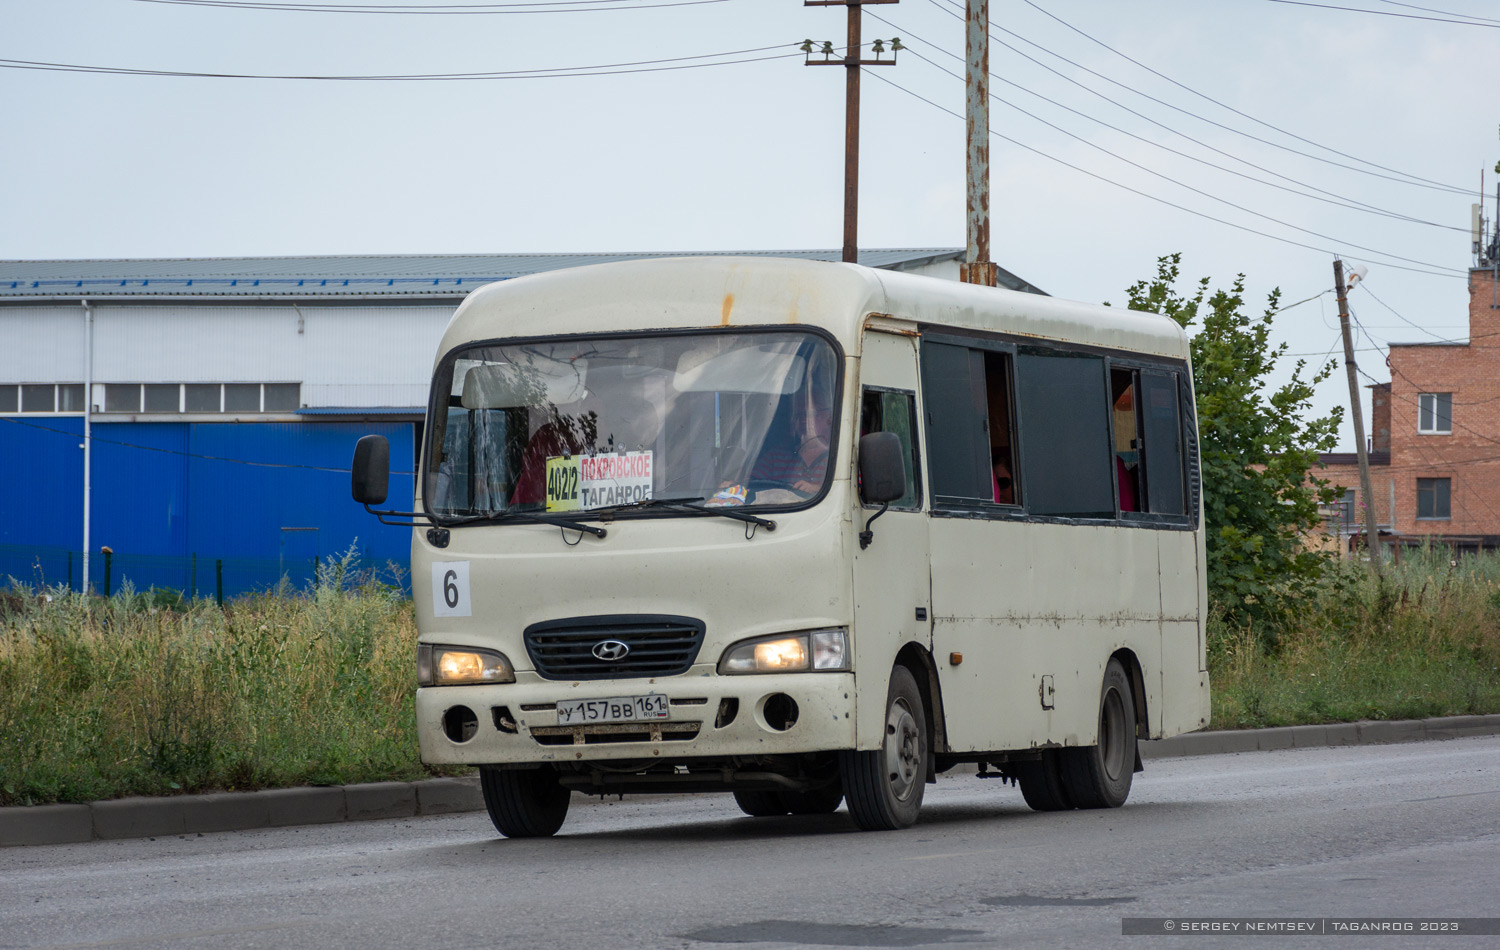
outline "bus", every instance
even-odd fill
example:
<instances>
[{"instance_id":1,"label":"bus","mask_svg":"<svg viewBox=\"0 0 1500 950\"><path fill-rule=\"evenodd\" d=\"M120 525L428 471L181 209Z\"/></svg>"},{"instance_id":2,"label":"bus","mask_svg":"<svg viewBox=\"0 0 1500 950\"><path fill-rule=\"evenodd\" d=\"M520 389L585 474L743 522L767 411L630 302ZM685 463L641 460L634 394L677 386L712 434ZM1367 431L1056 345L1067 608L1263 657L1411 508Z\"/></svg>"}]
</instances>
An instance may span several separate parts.
<instances>
[{"instance_id":1,"label":"bus","mask_svg":"<svg viewBox=\"0 0 1500 950\"><path fill-rule=\"evenodd\" d=\"M352 495L385 522L412 525L412 588L418 623L416 715L423 762L476 767L492 823L505 837L551 836L563 825L572 795L724 791L750 816L846 812L859 829L901 829L916 822L926 786L959 764L1013 782L1034 810L1120 807L1141 764L1137 742L1203 728L1209 716L1204 537L1192 380L1185 332L1167 317L840 263L737 257L640 260L561 270L488 285L469 295L446 328L435 360L412 512L387 510L389 444L368 435L355 448Z\"/></svg>"}]
</instances>

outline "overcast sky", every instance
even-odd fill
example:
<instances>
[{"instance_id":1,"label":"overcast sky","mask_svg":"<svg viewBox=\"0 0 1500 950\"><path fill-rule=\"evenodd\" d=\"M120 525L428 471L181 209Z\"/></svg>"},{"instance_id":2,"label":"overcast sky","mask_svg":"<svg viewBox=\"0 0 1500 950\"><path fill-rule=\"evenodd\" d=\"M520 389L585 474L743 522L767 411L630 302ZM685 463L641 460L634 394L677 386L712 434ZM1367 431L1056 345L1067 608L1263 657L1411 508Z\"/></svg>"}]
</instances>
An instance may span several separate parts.
<instances>
[{"instance_id":1,"label":"overcast sky","mask_svg":"<svg viewBox=\"0 0 1500 950\"><path fill-rule=\"evenodd\" d=\"M374 76L565 70L665 60L652 72L453 81L323 81L108 74L0 68L5 130L0 156L0 259L338 254L663 251L835 248L841 243L844 70L804 67L796 43L845 37L845 8L804 8L799 0L569 0L560 3L409 0L422 14L358 13L334 0L279 4L168 0L1 0L0 60L214 74ZM1331 288L1334 252L1370 270L1350 299L1366 332L1359 346L1466 336L1470 211L1483 173L1493 220L1499 121L1500 3L1495 0L1319 0L1397 16L1258 0L991 0L993 93L992 140L993 260L1056 296L1121 305L1126 286L1153 273L1157 256L1182 251L1184 278L1213 277L1218 287L1243 271L1256 310L1274 286L1289 304ZM964 246L964 125L961 75L963 0L904 0L865 7L864 39L900 37L911 49L864 78L860 244L865 247ZM1277 317L1277 337L1317 362L1337 343L1337 307L1331 292ZM1320 409L1348 401L1342 372L1319 389ZM1358 354L1367 373L1388 380L1382 351ZM1487 25L1435 23L1431 7ZM264 8L343 5L345 12ZM1327 199L1295 195L1241 174Z\"/></svg>"}]
</instances>

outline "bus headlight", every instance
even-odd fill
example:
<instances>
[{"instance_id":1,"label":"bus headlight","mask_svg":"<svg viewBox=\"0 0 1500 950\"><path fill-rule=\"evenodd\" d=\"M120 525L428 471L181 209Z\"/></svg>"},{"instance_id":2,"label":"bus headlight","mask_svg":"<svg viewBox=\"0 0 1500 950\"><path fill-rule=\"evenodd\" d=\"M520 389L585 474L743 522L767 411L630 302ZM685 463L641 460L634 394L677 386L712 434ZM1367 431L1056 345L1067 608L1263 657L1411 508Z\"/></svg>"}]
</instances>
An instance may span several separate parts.
<instances>
[{"instance_id":1,"label":"bus headlight","mask_svg":"<svg viewBox=\"0 0 1500 950\"><path fill-rule=\"evenodd\" d=\"M496 651L467 647L418 644L418 686L513 683L515 679L513 667L504 655Z\"/></svg>"},{"instance_id":2,"label":"bus headlight","mask_svg":"<svg viewBox=\"0 0 1500 950\"><path fill-rule=\"evenodd\" d=\"M817 671L844 671L849 669L847 630L840 628L761 638L735 644L726 651L718 666L719 674L732 674Z\"/></svg>"}]
</instances>

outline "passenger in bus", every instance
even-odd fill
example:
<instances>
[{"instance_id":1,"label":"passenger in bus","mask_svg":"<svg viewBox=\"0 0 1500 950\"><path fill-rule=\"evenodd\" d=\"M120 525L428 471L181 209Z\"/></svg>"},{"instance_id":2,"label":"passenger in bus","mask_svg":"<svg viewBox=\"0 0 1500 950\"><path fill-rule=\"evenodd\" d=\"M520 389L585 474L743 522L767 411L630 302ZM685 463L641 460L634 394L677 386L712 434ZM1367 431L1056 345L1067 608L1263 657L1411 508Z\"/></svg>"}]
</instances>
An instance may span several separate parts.
<instances>
[{"instance_id":1,"label":"passenger in bus","mask_svg":"<svg viewBox=\"0 0 1500 950\"><path fill-rule=\"evenodd\" d=\"M1119 507L1121 512L1134 512L1139 511L1137 488L1134 473L1117 454L1116 461L1119 501Z\"/></svg>"},{"instance_id":2,"label":"passenger in bus","mask_svg":"<svg viewBox=\"0 0 1500 950\"><path fill-rule=\"evenodd\" d=\"M1015 503L1014 485L1009 466L1008 458L1003 453L996 453L992 469L993 498L996 503L1009 505Z\"/></svg>"}]
</instances>

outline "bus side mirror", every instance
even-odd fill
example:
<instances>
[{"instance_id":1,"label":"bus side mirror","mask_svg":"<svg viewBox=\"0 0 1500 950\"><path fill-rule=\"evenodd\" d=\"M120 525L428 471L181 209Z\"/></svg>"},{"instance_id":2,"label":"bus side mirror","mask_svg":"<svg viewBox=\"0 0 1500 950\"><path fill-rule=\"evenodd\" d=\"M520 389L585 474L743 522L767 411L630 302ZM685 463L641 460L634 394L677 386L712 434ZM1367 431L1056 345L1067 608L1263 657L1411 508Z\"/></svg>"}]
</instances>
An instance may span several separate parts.
<instances>
[{"instance_id":1,"label":"bus side mirror","mask_svg":"<svg viewBox=\"0 0 1500 950\"><path fill-rule=\"evenodd\" d=\"M907 493L905 458L901 440L897 434L889 432L875 432L862 436L859 443L859 472L862 485L862 497L865 502L885 504L899 499Z\"/></svg>"},{"instance_id":2,"label":"bus side mirror","mask_svg":"<svg viewBox=\"0 0 1500 950\"><path fill-rule=\"evenodd\" d=\"M379 435L366 435L359 439L355 448L351 474L351 492L354 500L365 505L378 505L385 502L388 492L390 447L387 438Z\"/></svg>"}]
</instances>

